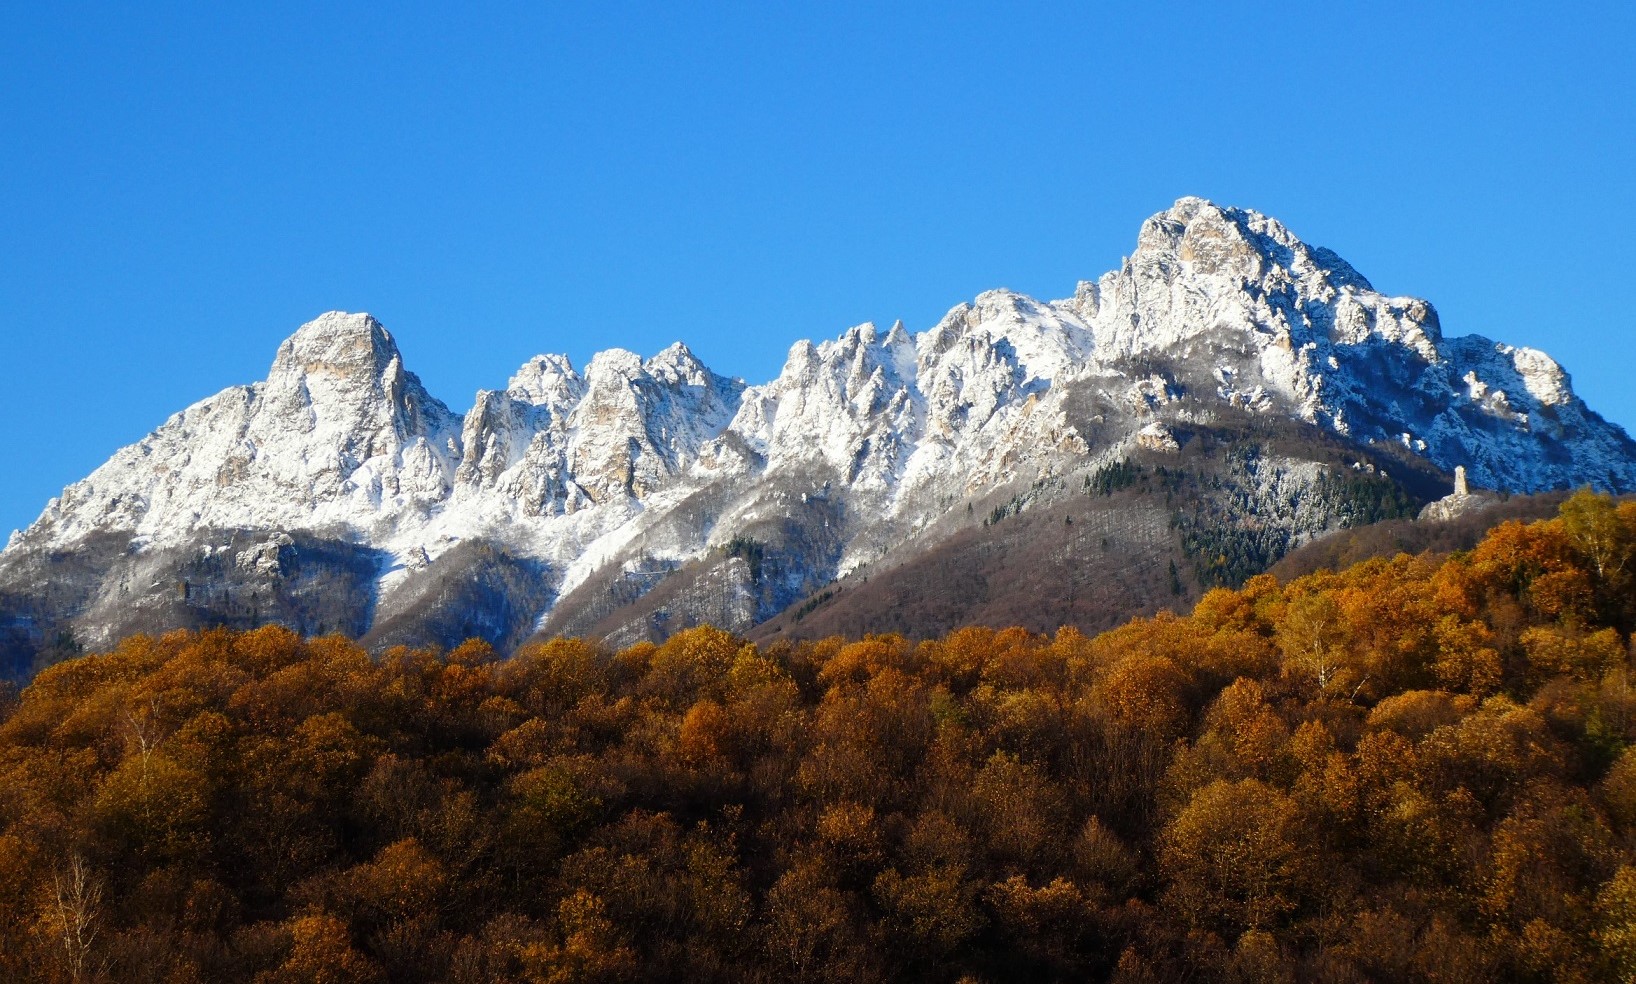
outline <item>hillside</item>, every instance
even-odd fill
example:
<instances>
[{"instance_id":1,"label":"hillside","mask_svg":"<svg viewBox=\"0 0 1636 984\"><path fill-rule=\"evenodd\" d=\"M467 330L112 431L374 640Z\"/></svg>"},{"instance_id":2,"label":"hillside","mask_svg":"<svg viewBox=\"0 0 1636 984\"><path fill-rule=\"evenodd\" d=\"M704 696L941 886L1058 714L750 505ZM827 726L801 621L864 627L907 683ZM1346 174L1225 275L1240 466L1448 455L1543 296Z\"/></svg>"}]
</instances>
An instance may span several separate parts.
<instances>
[{"instance_id":1,"label":"hillside","mask_svg":"<svg viewBox=\"0 0 1636 984\"><path fill-rule=\"evenodd\" d=\"M945 519L954 529L934 527L924 542L913 541L751 630L757 640L896 632L916 639L933 637L965 625L1016 626L1047 633L1067 625L1088 634L1114 627L1134 616L1187 608L1212 587L1240 585L1306 543L1316 549L1344 530L1368 531L1391 521L1428 530L1439 524L1417 524L1408 518L1445 491L1440 474L1411 457L1360 453L1335 436L1301 423L1225 415L1215 425L1174 432L1177 448L1132 448L1130 455L1066 480L1044 481L1013 494L989 496L966 514Z\"/></svg>"},{"instance_id":2,"label":"hillside","mask_svg":"<svg viewBox=\"0 0 1636 984\"><path fill-rule=\"evenodd\" d=\"M1206 593L1190 615L1140 619L1098 636L971 628L917 644L892 635L759 646L706 626L616 651L571 639L529 644L507 661L478 641L450 650L392 648L379 662L343 637L306 640L280 628L141 636L48 669L4 709L0 729L0 975L9 980L313 981L824 980L1621 981L1636 973L1636 703L1629 684L1636 605L1636 507L1582 493L1547 522L1501 524L1472 550L1443 560L1397 556L1281 584L1270 576Z\"/></svg>"}]
</instances>

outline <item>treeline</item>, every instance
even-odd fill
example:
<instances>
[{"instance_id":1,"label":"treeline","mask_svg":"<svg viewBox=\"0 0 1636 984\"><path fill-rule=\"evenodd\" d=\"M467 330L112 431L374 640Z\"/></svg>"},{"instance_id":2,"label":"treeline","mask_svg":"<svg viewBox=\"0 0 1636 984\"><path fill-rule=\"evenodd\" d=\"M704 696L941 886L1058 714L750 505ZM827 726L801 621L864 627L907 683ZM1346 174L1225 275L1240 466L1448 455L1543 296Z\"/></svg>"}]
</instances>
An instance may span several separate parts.
<instances>
[{"instance_id":1,"label":"treeline","mask_svg":"<svg viewBox=\"0 0 1636 984\"><path fill-rule=\"evenodd\" d=\"M445 652L396 648L377 661L339 636L306 641L280 628L146 636L48 669L6 707L0 730L0 980L205 982L1023 979L1298 981L1630 980L1636 973L1636 701L1630 685L1630 632L1636 617L1636 506L1580 493L1550 522L1503 524L1468 554L1382 560L1281 585L1269 576L1207 594L1190 616L1143 619L1097 637L969 628L917 645L892 636L758 647L708 627L612 653L578 640L549 641L501 662L477 642Z\"/></svg>"}]
</instances>

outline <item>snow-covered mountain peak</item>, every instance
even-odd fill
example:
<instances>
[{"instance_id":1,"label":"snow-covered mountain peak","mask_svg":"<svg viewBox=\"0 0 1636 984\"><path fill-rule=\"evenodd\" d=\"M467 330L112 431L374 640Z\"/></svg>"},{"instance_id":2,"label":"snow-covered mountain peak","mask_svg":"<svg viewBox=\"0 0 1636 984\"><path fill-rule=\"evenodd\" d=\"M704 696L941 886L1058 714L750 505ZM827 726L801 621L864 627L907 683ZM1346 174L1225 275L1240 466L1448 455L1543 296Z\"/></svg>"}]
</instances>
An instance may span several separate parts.
<instances>
[{"instance_id":1,"label":"snow-covered mountain peak","mask_svg":"<svg viewBox=\"0 0 1636 984\"><path fill-rule=\"evenodd\" d=\"M643 358L633 351L617 347L600 351L594 354L588 364L584 373L586 380L594 385L598 382L615 377L632 378L643 374Z\"/></svg>"},{"instance_id":2,"label":"snow-covered mountain peak","mask_svg":"<svg viewBox=\"0 0 1636 984\"><path fill-rule=\"evenodd\" d=\"M807 373L818 364L819 354L818 346L809 339L800 339L791 345L779 378L800 376Z\"/></svg>"},{"instance_id":3,"label":"snow-covered mountain peak","mask_svg":"<svg viewBox=\"0 0 1636 984\"><path fill-rule=\"evenodd\" d=\"M1220 206L1203 198L1182 197L1170 209L1149 218L1143 225L1129 265L1165 274L1167 279L1177 274L1242 283L1261 281L1278 274L1328 295L1344 289L1371 293L1374 289L1368 280L1330 250L1303 242L1278 220L1253 210Z\"/></svg>"},{"instance_id":4,"label":"snow-covered mountain peak","mask_svg":"<svg viewBox=\"0 0 1636 984\"><path fill-rule=\"evenodd\" d=\"M677 341L644 362L643 369L651 376L670 385L710 386L715 375L683 342Z\"/></svg>"},{"instance_id":5,"label":"snow-covered mountain peak","mask_svg":"<svg viewBox=\"0 0 1636 984\"><path fill-rule=\"evenodd\" d=\"M1163 268L1179 263L1188 264L1188 272L1196 274L1217 274L1247 278L1257 276L1266 257L1251 243L1252 235L1247 223L1248 215L1219 207L1201 198L1182 198L1172 208L1146 219L1139 232L1137 247L1131 258L1132 266L1153 266Z\"/></svg>"},{"instance_id":6,"label":"snow-covered mountain peak","mask_svg":"<svg viewBox=\"0 0 1636 984\"><path fill-rule=\"evenodd\" d=\"M378 379L395 362L401 363L401 357L392 335L370 314L330 311L303 325L279 346L269 374L269 382L320 374L359 380Z\"/></svg>"},{"instance_id":7,"label":"snow-covered mountain peak","mask_svg":"<svg viewBox=\"0 0 1636 984\"><path fill-rule=\"evenodd\" d=\"M276 432L311 435L322 445L313 451L326 454L333 441L348 449L342 460L369 458L411 438L429 436L452 428L454 415L423 388L418 378L405 370L402 357L390 333L371 315L331 311L307 323L280 345L266 381L260 385L260 402L252 408L251 433L264 426L275 444L283 440Z\"/></svg>"},{"instance_id":8,"label":"snow-covered mountain peak","mask_svg":"<svg viewBox=\"0 0 1636 984\"><path fill-rule=\"evenodd\" d=\"M874 322L865 322L846 329L838 338L824 340L818 343L816 350L818 357L827 360L839 358L847 360L854 360L859 353L878 346L882 336Z\"/></svg>"},{"instance_id":9,"label":"snow-covered mountain peak","mask_svg":"<svg viewBox=\"0 0 1636 984\"><path fill-rule=\"evenodd\" d=\"M1144 222L1135 251L1119 270L1103 276L1094 286L1082 284L1072 300L1058 304L1092 320L1103 356L1140 359L1146 353L1212 350L1255 355L1269 387L1294 399L1307 420L1315 410L1310 358L1301 355L1309 346L1360 345L1381 340L1408 347L1419 361L1436 362L1441 334L1435 311L1424 300L1380 296L1365 278L1333 252L1304 243L1279 221L1250 210L1219 206L1200 198L1186 198Z\"/></svg>"},{"instance_id":10,"label":"snow-covered mountain peak","mask_svg":"<svg viewBox=\"0 0 1636 984\"><path fill-rule=\"evenodd\" d=\"M976 374L976 366L998 360L1007 366L1006 375L1016 377L1011 381L1020 384L1033 380L1046 381L1073 374L1090 360L1097 346L1091 328L1072 304L1049 304L1007 289L987 290L972 301L955 307L935 326L917 339L922 374L947 375L949 368L936 368L951 361L965 367L954 371L967 378Z\"/></svg>"},{"instance_id":11,"label":"snow-covered mountain peak","mask_svg":"<svg viewBox=\"0 0 1636 984\"><path fill-rule=\"evenodd\" d=\"M618 347L595 353L583 375L586 403L597 404L613 401L646 413L672 397L683 394L680 398L703 404L730 399L735 401L744 384L715 374L681 342L676 342L646 360L633 352Z\"/></svg>"},{"instance_id":12,"label":"snow-covered mountain peak","mask_svg":"<svg viewBox=\"0 0 1636 984\"><path fill-rule=\"evenodd\" d=\"M506 393L514 398L539 406L569 406L582 398L584 387L583 380L566 355L546 354L535 356L524 364L509 380Z\"/></svg>"}]
</instances>

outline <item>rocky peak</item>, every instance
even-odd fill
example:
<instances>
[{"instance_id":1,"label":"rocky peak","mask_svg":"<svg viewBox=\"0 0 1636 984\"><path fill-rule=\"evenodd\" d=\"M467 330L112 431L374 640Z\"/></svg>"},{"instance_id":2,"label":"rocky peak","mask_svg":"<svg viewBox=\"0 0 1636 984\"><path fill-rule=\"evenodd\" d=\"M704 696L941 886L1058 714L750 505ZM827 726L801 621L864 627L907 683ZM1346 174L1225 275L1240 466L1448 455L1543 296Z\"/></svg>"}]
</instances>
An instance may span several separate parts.
<instances>
[{"instance_id":1,"label":"rocky peak","mask_svg":"<svg viewBox=\"0 0 1636 984\"><path fill-rule=\"evenodd\" d=\"M594 356L585 371L585 394L568 419L574 434L566 460L581 484L598 503L625 496L641 499L698 458L702 445L719 435L732 416L744 385L711 372L679 342L646 361L624 349L609 349Z\"/></svg>"},{"instance_id":2,"label":"rocky peak","mask_svg":"<svg viewBox=\"0 0 1636 984\"><path fill-rule=\"evenodd\" d=\"M643 360L637 353L621 348L612 348L595 353L591 359L585 371L585 379L593 388L619 380L628 381L643 375Z\"/></svg>"},{"instance_id":3,"label":"rocky peak","mask_svg":"<svg viewBox=\"0 0 1636 984\"><path fill-rule=\"evenodd\" d=\"M644 371L654 378L670 385L708 386L714 374L698 359L684 343L677 341L643 363Z\"/></svg>"},{"instance_id":4,"label":"rocky peak","mask_svg":"<svg viewBox=\"0 0 1636 984\"><path fill-rule=\"evenodd\" d=\"M1278 220L1251 210L1220 206L1202 198L1183 197L1168 210L1155 215L1144 222L1128 266L1162 278L1167 284L1180 277L1203 278L1241 284L1278 280L1295 281L1316 292L1330 295L1343 289L1372 293L1372 285L1333 251L1304 243Z\"/></svg>"},{"instance_id":5,"label":"rocky peak","mask_svg":"<svg viewBox=\"0 0 1636 984\"><path fill-rule=\"evenodd\" d=\"M809 339L802 339L792 344L778 378L782 380L787 378L792 379L810 378L817 370L821 363L818 347Z\"/></svg>"},{"instance_id":6,"label":"rocky peak","mask_svg":"<svg viewBox=\"0 0 1636 984\"><path fill-rule=\"evenodd\" d=\"M564 407L577 403L584 393L584 381L575 370L568 356L550 354L535 356L518 369L508 382L507 393L513 398L539 406Z\"/></svg>"},{"instance_id":7,"label":"rocky peak","mask_svg":"<svg viewBox=\"0 0 1636 984\"><path fill-rule=\"evenodd\" d=\"M420 436L443 443L459 426L454 414L425 391L418 378L404 369L402 358L390 333L370 315L334 311L308 322L279 347L268 377L262 385L260 408L249 423L249 436L256 445L284 445L296 434L311 435L313 455L340 454L335 467L343 470L374 455L391 454L400 443Z\"/></svg>"},{"instance_id":8,"label":"rocky peak","mask_svg":"<svg viewBox=\"0 0 1636 984\"><path fill-rule=\"evenodd\" d=\"M1258 275L1263 257L1252 245L1241 222L1242 215L1234 215L1203 199L1190 197L1179 199L1171 209L1151 217L1142 224L1132 262L1136 266L1154 266L1180 273L1177 263L1186 263L1192 273L1235 275L1243 279Z\"/></svg>"},{"instance_id":9,"label":"rocky peak","mask_svg":"<svg viewBox=\"0 0 1636 984\"><path fill-rule=\"evenodd\" d=\"M1073 297L1061 302L1063 307L1078 315L1080 319L1089 324L1095 320L1101 308L1101 292L1099 284L1094 281L1081 280L1077 284Z\"/></svg>"},{"instance_id":10,"label":"rocky peak","mask_svg":"<svg viewBox=\"0 0 1636 984\"><path fill-rule=\"evenodd\" d=\"M678 400L685 406L717 412L722 404L736 400L744 384L716 374L695 357L684 344L676 342L646 361L631 351L616 348L597 353L587 367L584 377L584 397L579 407L616 405L624 407L644 418Z\"/></svg>"},{"instance_id":11,"label":"rocky peak","mask_svg":"<svg viewBox=\"0 0 1636 984\"><path fill-rule=\"evenodd\" d=\"M1360 292L1373 292L1374 288L1369 280L1356 270L1343 258L1327 247L1305 245L1314 264L1326 271L1329 280L1338 287L1347 287Z\"/></svg>"},{"instance_id":12,"label":"rocky peak","mask_svg":"<svg viewBox=\"0 0 1636 984\"><path fill-rule=\"evenodd\" d=\"M305 324L279 346L267 382L274 385L321 376L356 385L380 380L389 372L401 372L401 357L391 334L370 314L330 311Z\"/></svg>"}]
</instances>

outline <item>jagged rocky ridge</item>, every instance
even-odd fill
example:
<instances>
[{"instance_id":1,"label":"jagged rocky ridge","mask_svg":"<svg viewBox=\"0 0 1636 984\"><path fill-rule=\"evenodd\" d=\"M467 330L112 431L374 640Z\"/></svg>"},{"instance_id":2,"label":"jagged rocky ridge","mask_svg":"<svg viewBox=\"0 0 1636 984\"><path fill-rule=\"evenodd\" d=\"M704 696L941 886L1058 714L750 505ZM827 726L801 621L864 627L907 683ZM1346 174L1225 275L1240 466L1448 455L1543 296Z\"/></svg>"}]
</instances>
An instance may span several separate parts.
<instances>
[{"instance_id":1,"label":"jagged rocky ridge","mask_svg":"<svg viewBox=\"0 0 1636 984\"><path fill-rule=\"evenodd\" d=\"M648 359L615 348L577 371L564 356L536 356L501 390L479 392L469 412L457 415L421 387L384 327L368 315L331 312L305 325L279 348L266 381L228 389L181 412L65 492L0 555L0 638L36 653L62 639L93 646L121 631L186 623L190 564L224 601L192 606L196 619L246 622L275 617L307 630L373 627L380 642L479 634L511 645L533 630L605 633L627 642L705 619L747 629L843 575L926 549L963 526L972 505L1028 488L1073 488L1072 477L1136 454L1173 455L1197 430L1241 420L1290 421L1353 447L1356 468L1465 465L1474 487L1530 491L1584 484L1621 491L1636 488L1636 443L1574 396L1566 373L1545 354L1472 335L1446 339L1428 302L1382 295L1335 253L1303 243L1273 218L1188 197L1143 224L1135 252L1117 269L1050 303L999 289L956 307L927 332L859 325L833 341L795 343L778 378L755 387L715 374L679 343ZM366 611L343 626L288 611L295 536L335 556L352 584L367 569ZM1298 493L1332 466L1288 454L1265 469ZM1288 530L1297 540L1347 520L1327 513ZM55 576L51 603L42 602L37 579Z\"/></svg>"}]
</instances>

